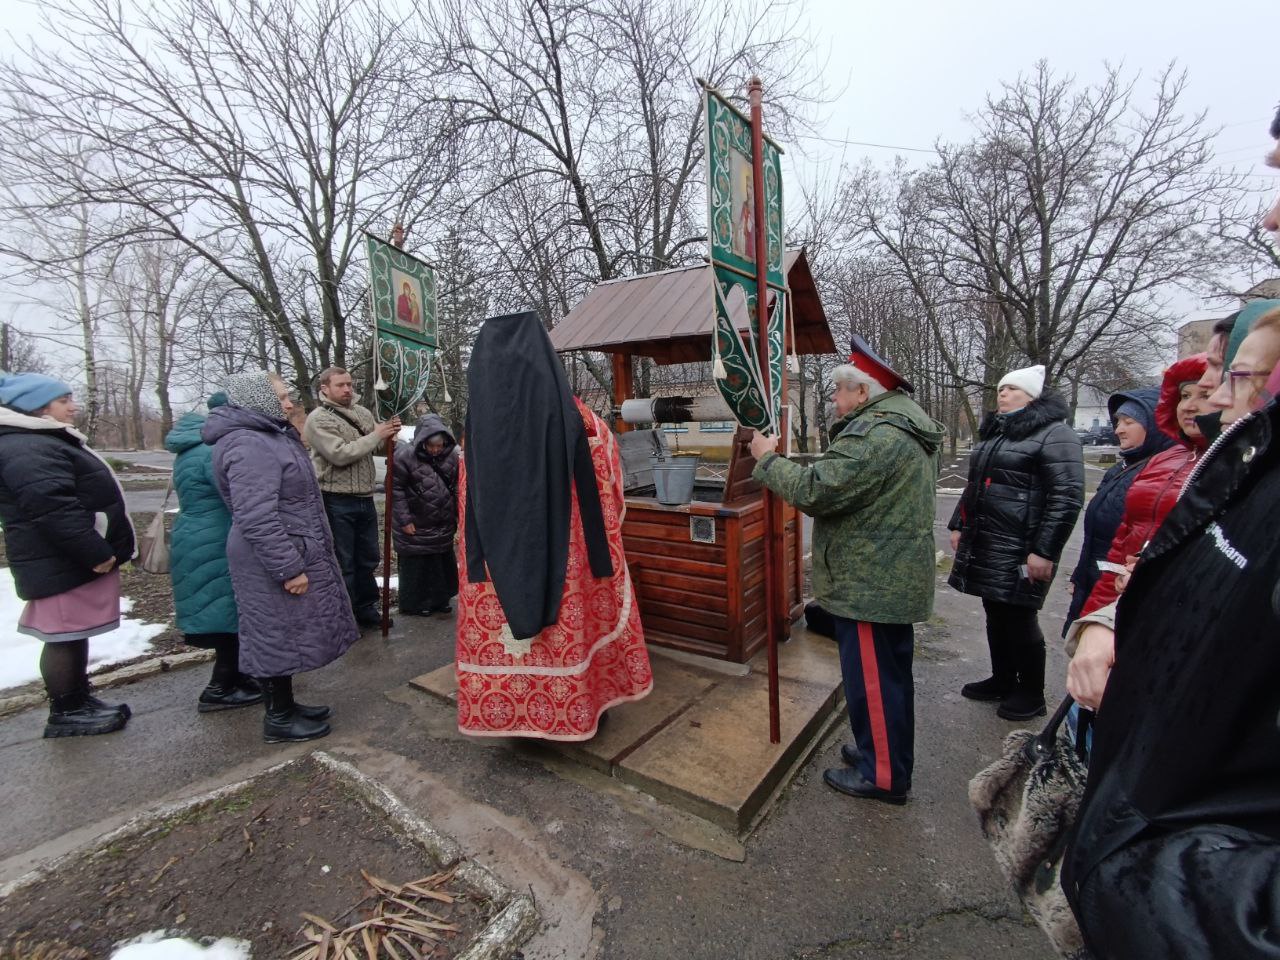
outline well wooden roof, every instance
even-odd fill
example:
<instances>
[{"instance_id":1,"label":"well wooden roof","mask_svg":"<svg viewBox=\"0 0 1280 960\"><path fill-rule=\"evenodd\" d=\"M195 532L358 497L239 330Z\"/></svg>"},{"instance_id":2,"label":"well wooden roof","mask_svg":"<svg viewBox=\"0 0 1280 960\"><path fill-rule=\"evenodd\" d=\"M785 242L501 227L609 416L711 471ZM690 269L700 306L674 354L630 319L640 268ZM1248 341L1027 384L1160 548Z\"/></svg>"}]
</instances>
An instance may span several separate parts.
<instances>
[{"instance_id":1,"label":"well wooden roof","mask_svg":"<svg viewBox=\"0 0 1280 960\"><path fill-rule=\"evenodd\" d=\"M557 351L588 350L652 357L659 364L707 361L710 357L713 322L712 267L705 264L598 283L549 334ZM786 252L785 263L794 312L795 352L805 355L837 352L803 248Z\"/></svg>"}]
</instances>

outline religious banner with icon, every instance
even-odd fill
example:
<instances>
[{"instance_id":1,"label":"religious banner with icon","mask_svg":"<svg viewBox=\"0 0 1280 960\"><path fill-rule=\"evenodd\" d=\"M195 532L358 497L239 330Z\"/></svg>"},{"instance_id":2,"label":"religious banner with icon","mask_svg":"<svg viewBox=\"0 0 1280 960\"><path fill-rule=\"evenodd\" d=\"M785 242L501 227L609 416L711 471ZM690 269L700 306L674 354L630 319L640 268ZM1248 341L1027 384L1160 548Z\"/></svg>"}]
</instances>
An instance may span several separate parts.
<instances>
[{"instance_id":1,"label":"religious banner with icon","mask_svg":"<svg viewBox=\"0 0 1280 960\"><path fill-rule=\"evenodd\" d=\"M706 151L708 167L709 229L712 262L731 268L754 281L756 277L754 195L750 122L715 90L705 87ZM783 218L780 150L767 136L764 140L764 185L766 244L769 285L781 288L785 286L783 263Z\"/></svg>"},{"instance_id":2,"label":"religious banner with icon","mask_svg":"<svg viewBox=\"0 0 1280 960\"><path fill-rule=\"evenodd\" d=\"M437 343L437 288L435 272L429 264L370 234L366 234L369 261L370 297L375 323L374 370L380 418L385 419L410 411L426 392Z\"/></svg>"},{"instance_id":3,"label":"religious banner with icon","mask_svg":"<svg viewBox=\"0 0 1280 960\"><path fill-rule=\"evenodd\" d=\"M715 332L713 338L713 371L718 389L740 424L774 435L780 422L784 354L785 282L783 254L783 224L780 150L769 138L764 138L763 168L767 281L773 292L773 308L767 317L769 354L762 365L757 358L759 335L757 310L756 227L750 121L714 90L704 86L706 119L710 251L715 287ZM768 369L769 403L764 402L761 371ZM745 341L739 331L750 331Z\"/></svg>"}]
</instances>

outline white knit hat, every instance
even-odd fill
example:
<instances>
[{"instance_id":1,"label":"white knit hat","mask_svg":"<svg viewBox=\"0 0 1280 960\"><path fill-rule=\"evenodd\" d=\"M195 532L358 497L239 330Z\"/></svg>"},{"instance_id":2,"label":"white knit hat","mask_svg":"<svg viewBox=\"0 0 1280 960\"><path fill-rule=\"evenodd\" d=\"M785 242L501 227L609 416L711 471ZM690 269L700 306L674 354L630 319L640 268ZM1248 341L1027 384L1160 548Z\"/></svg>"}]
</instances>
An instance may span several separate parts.
<instances>
[{"instance_id":1,"label":"white knit hat","mask_svg":"<svg viewBox=\"0 0 1280 960\"><path fill-rule=\"evenodd\" d=\"M999 382L998 387L1011 386L1022 390L1033 399L1038 399L1043 391L1045 378L1045 365L1035 365L1030 367L1014 370L1006 374Z\"/></svg>"}]
</instances>

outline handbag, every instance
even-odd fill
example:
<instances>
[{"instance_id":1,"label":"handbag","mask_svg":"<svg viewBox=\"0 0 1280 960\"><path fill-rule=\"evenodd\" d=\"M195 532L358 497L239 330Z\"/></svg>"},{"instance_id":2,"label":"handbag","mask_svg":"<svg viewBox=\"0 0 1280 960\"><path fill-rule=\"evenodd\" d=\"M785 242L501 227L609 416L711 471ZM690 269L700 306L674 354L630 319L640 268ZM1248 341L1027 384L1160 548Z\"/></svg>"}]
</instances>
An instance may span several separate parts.
<instances>
[{"instance_id":1,"label":"handbag","mask_svg":"<svg viewBox=\"0 0 1280 960\"><path fill-rule=\"evenodd\" d=\"M1002 756L975 776L969 783L969 799L1003 874L1060 956L1072 960L1088 960L1090 955L1061 885L1060 873L1069 831L1077 818L1088 770L1062 724L1074 701L1068 695L1039 734L1016 729L1004 739Z\"/></svg>"},{"instance_id":2,"label":"handbag","mask_svg":"<svg viewBox=\"0 0 1280 960\"><path fill-rule=\"evenodd\" d=\"M168 574L170 570L170 552L169 535L165 523L165 514L168 501L173 489L173 482L171 476L162 505L139 540L138 564L145 571L152 574Z\"/></svg>"}]
</instances>

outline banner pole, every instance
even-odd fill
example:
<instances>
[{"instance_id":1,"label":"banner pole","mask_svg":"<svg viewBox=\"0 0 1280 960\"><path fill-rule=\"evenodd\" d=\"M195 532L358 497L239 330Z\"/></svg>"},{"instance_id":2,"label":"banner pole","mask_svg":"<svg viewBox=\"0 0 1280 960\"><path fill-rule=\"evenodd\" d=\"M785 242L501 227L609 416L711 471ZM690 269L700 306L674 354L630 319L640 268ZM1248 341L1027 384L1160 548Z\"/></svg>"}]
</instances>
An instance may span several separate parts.
<instances>
[{"instance_id":1,"label":"banner pole","mask_svg":"<svg viewBox=\"0 0 1280 960\"><path fill-rule=\"evenodd\" d=\"M754 207L754 237L757 292L756 314L762 391L767 410L772 411L770 346L769 339L767 216L765 202L763 122L762 117L762 82L758 76L752 76L749 86L750 120L751 124ZM779 674L777 645L778 605L774 582L774 567L778 552L775 548L775 495L766 487L763 492L764 527L763 534L764 590L768 670L769 718L770 744L780 743Z\"/></svg>"},{"instance_id":2,"label":"banner pole","mask_svg":"<svg viewBox=\"0 0 1280 960\"><path fill-rule=\"evenodd\" d=\"M385 446L383 559L381 633L384 641L388 639L390 626L390 576L394 490L393 485L393 466L395 446L395 437L388 437ZM403 226L398 221L393 227L389 242L398 249L402 248L404 236ZM377 322L375 317L374 330L374 352L376 361L378 348L378 338Z\"/></svg>"}]
</instances>

